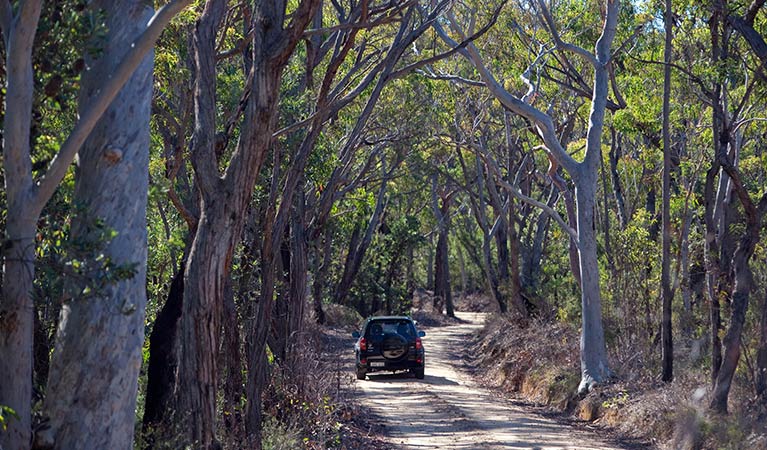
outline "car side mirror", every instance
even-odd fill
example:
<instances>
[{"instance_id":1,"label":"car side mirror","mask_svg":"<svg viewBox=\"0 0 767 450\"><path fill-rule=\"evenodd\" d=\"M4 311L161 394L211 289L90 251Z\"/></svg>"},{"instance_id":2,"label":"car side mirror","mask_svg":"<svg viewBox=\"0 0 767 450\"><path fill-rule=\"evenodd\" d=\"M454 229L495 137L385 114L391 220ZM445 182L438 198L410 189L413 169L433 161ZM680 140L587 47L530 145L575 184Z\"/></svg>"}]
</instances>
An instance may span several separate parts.
<instances>
[{"instance_id":1,"label":"car side mirror","mask_svg":"<svg viewBox=\"0 0 767 450\"><path fill-rule=\"evenodd\" d=\"M360 335L359 331L356 331L352 332L352 337L357 338L361 337L360 336Z\"/></svg>"},{"instance_id":2,"label":"car side mirror","mask_svg":"<svg viewBox=\"0 0 767 450\"><path fill-rule=\"evenodd\" d=\"M423 337L427 334L423 331L418 331L418 337Z\"/></svg>"}]
</instances>

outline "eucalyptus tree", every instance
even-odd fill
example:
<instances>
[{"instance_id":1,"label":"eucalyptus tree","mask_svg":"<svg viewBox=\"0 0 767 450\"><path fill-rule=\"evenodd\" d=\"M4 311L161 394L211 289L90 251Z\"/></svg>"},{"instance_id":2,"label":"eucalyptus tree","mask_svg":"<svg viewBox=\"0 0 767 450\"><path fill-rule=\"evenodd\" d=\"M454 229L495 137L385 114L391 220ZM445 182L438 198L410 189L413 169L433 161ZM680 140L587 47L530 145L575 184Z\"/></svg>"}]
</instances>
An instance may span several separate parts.
<instances>
[{"instance_id":1,"label":"eucalyptus tree","mask_svg":"<svg viewBox=\"0 0 767 450\"><path fill-rule=\"evenodd\" d=\"M727 79L716 78L711 94L714 140L712 164L706 175L706 241L709 251L719 246L719 266L715 267L716 255L710 254L709 269L714 272L708 278L718 277L717 294L731 295L730 319L722 344L722 357L712 359L713 393L709 409L721 413L727 412L730 389L740 359L743 333L750 294L754 287L750 260L760 239L763 218L767 211L767 194L763 194L759 200L753 200L750 190L759 190L743 173L740 163L746 159L746 132L753 122L745 105L754 91L759 76L740 75L732 70ZM753 29L756 14L764 2L758 1L749 4L743 17L732 15L736 2L719 1L714 3L709 23L711 34L711 54L714 64L727 64L733 60L746 61L754 56L760 73L765 58L749 28ZM741 54L738 43L732 40L732 27L736 28L746 39L754 54ZM745 87L738 103L732 106L729 91L741 90L733 86L733 80L741 82ZM736 235L728 226L741 216L745 226L735 244ZM714 196L713 180L718 171L720 188ZM734 211L735 198L742 209L742 213ZM718 300L712 298L712 311L716 313ZM712 332L716 322L717 317L712 317Z\"/></svg>"},{"instance_id":2,"label":"eucalyptus tree","mask_svg":"<svg viewBox=\"0 0 767 450\"><path fill-rule=\"evenodd\" d=\"M90 296L86 289L64 302L51 365L45 407L56 448L73 448L93 445L114 448L131 447L134 427L138 374L141 363L146 295L147 228L146 215L148 188L149 135L153 58L151 54L143 60L96 125L80 151L75 178L74 202L85 210L73 223L72 238L97 247L104 234L93 222L101 218L114 235L100 255L93 255L94 259L104 258L113 265L116 281ZM116 70L152 17L152 8L145 6L140 8L132 1L92 3L91 8L105 16L107 32L103 50L96 58L86 55L86 65L93 68L83 75L81 81L80 104L86 109L97 97L105 79ZM94 45L99 45L99 37L94 37Z\"/></svg>"},{"instance_id":3,"label":"eucalyptus tree","mask_svg":"<svg viewBox=\"0 0 767 450\"><path fill-rule=\"evenodd\" d=\"M200 217L185 270L183 307L181 320L178 407L190 441L201 447L210 448L215 445L218 335L223 305L224 289L230 270L232 254L239 241L244 219L260 169L271 144L278 104L280 83L283 70L319 5L319 0L303 0L288 16L287 3L278 1L256 2L253 6L249 52L245 59L247 77L243 105L243 121L236 147L225 167L216 154L216 59L217 31L226 11L227 2L222 0L208 0L205 5L194 34L193 43L195 79L194 85L195 125L191 146L192 161L200 194ZM248 418L249 441L253 447L260 448L260 410L249 408L253 412ZM249 351L255 354L262 352L264 343L261 339ZM260 398L251 397L249 401L260 405ZM255 367L251 367L250 384L255 374ZM266 324L260 321L255 325L266 329ZM261 309L272 306L261 304Z\"/></svg>"},{"instance_id":4,"label":"eucalyptus tree","mask_svg":"<svg viewBox=\"0 0 767 450\"><path fill-rule=\"evenodd\" d=\"M460 53L473 65L489 91L505 108L524 117L533 123L550 157L569 174L576 186L577 232L571 229L571 235L577 234L577 240L580 263L582 327L581 332L581 380L578 391L587 391L611 376L606 353L603 325L594 216L596 201L597 178L601 153L603 126L609 91L609 77L612 52L611 48L616 32L620 2L616 0L609 0L604 3L604 22L593 53L562 40L550 11L542 1L537 3L539 13L557 51L572 53L583 59L591 66L594 78L588 129L586 139L586 152L583 161L577 161L565 150L559 140L551 116L529 104L530 96L517 96L505 89L488 68L479 51L474 45L470 44ZM464 32L457 21L454 12L447 15L449 24L455 35L461 36ZM456 42L438 25L434 25L442 39L451 46ZM532 85L530 95L535 93Z\"/></svg>"},{"instance_id":5,"label":"eucalyptus tree","mask_svg":"<svg viewBox=\"0 0 767 450\"><path fill-rule=\"evenodd\" d=\"M7 449L27 448L30 440L32 389L33 308L31 294L34 276L35 232L41 211L67 173L70 165L81 146L118 93L151 49L163 28L189 1L174 1L159 10L150 21L142 21L133 16L139 23L138 32L131 23L130 45L121 50L122 62L114 70L111 77L94 80L99 85L95 95L81 105L79 120L67 139L63 142L45 174L37 179L33 177L31 160L30 133L34 75L31 63L34 39L42 5L41 1L21 2L14 6L11 2L4 0L0 2L0 20L6 52L6 87L3 141L5 185L8 203L3 272L3 293L0 311L0 376L4 381L0 387L0 403L14 409L19 419L11 422L7 432L0 437L0 443ZM136 304L137 317L144 313L137 310L144 305L140 298ZM130 2L121 2L113 8L125 8ZM144 283L140 276L134 279L133 283ZM120 150L117 162L125 155ZM126 377L126 388L132 383ZM139 260L136 264L146 264ZM101 162L107 163L108 157Z\"/></svg>"}]
</instances>

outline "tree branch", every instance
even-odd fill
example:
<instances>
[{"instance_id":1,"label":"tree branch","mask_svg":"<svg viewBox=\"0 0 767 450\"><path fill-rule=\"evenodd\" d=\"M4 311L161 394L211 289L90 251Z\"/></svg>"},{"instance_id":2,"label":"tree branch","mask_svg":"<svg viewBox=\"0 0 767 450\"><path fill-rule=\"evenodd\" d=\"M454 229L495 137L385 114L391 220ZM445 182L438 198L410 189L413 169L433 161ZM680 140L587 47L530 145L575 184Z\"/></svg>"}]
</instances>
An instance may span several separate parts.
<instances>
[{"instance_id":1,"label":"tree branch","mask_svg":"<svg viewBox=\"0 0 767 450\"><path fill-rule=\"evenodd\" d=\"M753 26L756 16L760 8L765 4L765 0L754 0L749 6L745 15L744 14L744 19L749 26Z\"/></svg>"},{"instance_id":2,"label":"tree branch","mask_svg":"<svg viewBox=\"0 0 767 450\"><path fill-rule=\"evenodd\" d=\"M490 21L477 32L465 39L459 44L454 46L448 51L411 64L392 73L390 77L392 79L398 78L416 69L433 63L451 56L465 48L468 45L486 33L496 23L502 9L506 3L504 0L496 9L491 17Z\"/></svg>"},{"instance_id":3,"label":"tree branch","mask_svg":"<svg viewBox=\"0 0 767 450\"><path fill-rule=\"evenodd\" d=\"M487 69L477 48L472 42L459 52L472 63L494 97L507 109L526 118L535 124L537 130L547 147L557 158L562 166L569 172L573 173L577 171L579 163L568 154L562 146L556 135L556 130L551 117L508 92L495 78L493 74ZM443 41L452 46L458 45L453 39L449 37L440 24L435 22L432 26ZM452 28L457 27L451 15L448 15Z\"/></svg>"},{"instance_id":4,"label":"tree branch","mask_svg":"<svg viewBox=\"0 0 767 450\"><path fill-rule=\"evenodd\" d=\"M593 66L596 68L599 64L599 62L593 54L578 46L562 41L550 12L543 0L538 0L538 4L540 8L549 31L552 36L557 47L558 48L569 51L582 57Z\"/></svg>"},{"instance_id":5,"label":"tree branch","mask_svg":"<svg viewBox=\"0 0 767 450\"><path fill-rule=\"evenodd\" d=\"M0 30L2 33L3 38L5 42L5 46L7 47L11 30L10 30L13 18L12 8L8 0L0 0Z\"/></svg>"},{"instance_id":6,"label":"tree branch","mask_svg":"<svg viewBox=\"0 0 767 450\"><path fill-rule=\"evenodd\" d=\"M327 28L313 29L304 30L304 35L305 37L352 29L371 29L381 25L398 21L399 17L396 15L385 15L387 16L380 17L370 22L358 23L344 23Z\"/></svg>"},{"instance_id":7,"label":"tree branch","mask_svg":"<svg viewBox=\"0 0 767 450\"><path fill-rule=\"evenodd\" d=\"M484 87L486 86L484 82L469 79L455 75L436 74L432 72L427 72L420 70L416 70L416 74L417 73L427 78L435 80L450 81L458 82L472 86L479 87Z\"/></svg>"},{"instance_id":8,"label":"tree branch","mask_svg":"<svg viewBox=\"0 0 767 450\"><path fill-rule=\"evenodd\" d=\"M495 180L509 193L518 199L542 210L555 220L568 235L572 240L576 247L580 247L577 231L568 225L558 212L544 203L525 195L515 186L506 181L496 161L489 155L479 149L474 147L488 168L495 176Z\"/></svg>"},{"instance_id":9,"label":"tree branch","mask_svg":"<svg viewBox=\"0 0 767 450\"><path fill-rule=\"evenodd\" d=\"M76 154L110 104L154 45L163 30L173 17L189 4L192 0L173 0L158 10L148 24L146 29L132 45L110 79L106 80L103 87L82 115L69 136L62 145L46 173L38 182L38 188L34 197L34 204L36 209L41 210L53 194L66 173Z\"/></svg>"}]
</instances>

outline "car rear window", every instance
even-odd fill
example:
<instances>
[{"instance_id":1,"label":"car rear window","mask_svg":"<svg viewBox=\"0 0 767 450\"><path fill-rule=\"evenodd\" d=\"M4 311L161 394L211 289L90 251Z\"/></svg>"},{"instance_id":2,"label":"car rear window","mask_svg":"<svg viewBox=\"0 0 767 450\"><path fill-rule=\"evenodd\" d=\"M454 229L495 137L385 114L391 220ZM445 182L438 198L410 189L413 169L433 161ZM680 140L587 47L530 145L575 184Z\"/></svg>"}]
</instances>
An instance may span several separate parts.
<instances>
[{"instance_id":1,"label":"car rear window","mask_svg":"<svg viewBox=\"0 0 767 450\"><path fill-rule=\"evenodd\" d=\"M377 320L369 322L367 329L367 333L368 337L373 338L390 334L399 334L405 337L415 337L415 330L411 321L405 320Z\"/></svg>"}]
</instances>

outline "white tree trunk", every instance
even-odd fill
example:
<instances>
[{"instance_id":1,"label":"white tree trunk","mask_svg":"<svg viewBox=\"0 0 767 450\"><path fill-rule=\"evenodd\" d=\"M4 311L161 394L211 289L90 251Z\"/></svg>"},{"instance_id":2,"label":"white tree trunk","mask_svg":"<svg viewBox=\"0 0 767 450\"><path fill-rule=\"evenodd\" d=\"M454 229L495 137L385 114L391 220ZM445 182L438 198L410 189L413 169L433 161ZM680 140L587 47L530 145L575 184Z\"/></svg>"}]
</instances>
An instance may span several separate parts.
<instances>
[{"instance_id":1,"label":"white tree trunk","mask_svg":"<svg viewBox=\"0 0 767 450\"><path fill-rule=\"evenodd\" d=\"M34 279L34 238L39 211L34 204L34 182L31 175L30 142L30 131L34 83L31 59L32 45L41 8L41 1L29 1L19 8L18 16L11 26L3 29L6 47L6 86L3 146L5 189L8 205L6 229L7 247L0 252L3 259L2 297L0 297L0 404L12 408L19 418L10 418L7 430L0 433L0 448L7 450L29 449L31 422L33 323L34 309L31 293Z\"/></svg>"},{"instance_id":2,"label":"white tree trunk","mask_svg":"<svg viewBox=\"0 0 767 450\"><path fill-rule=\"evenodd\" d=\"M102 254L116 265L132 265L134 273L126 279L115 282L91 296L77 296L63 305L49 376L46 407L56 449L85 448L132 449L138 374L140 369L145 320L147 239L146 218L153 55L149 54L144 59L98 123L80 151L74 201L85 208L73 225L73 238L97 243L100 239L91 222L98 218L117 233L106 245ZM139 0L96 1L91 7L105 11L109 31L100 59L87 62L90 69L81 78L80 110L85 110L121 61L135 39L145 30L153 12L149 3Z\"/></svg>"},{"instance_id":3,"label":"white tree trunk","mask_svg":"<svg viewBox=\"0 0 767 450\"><path fill-rule=\"evenodd\" d=\"M579 386L579 392L587 392L596 384L603 382L610 374L607 358L602 320L602 313L600 289L600 274L598 264L596 233L594 226L594 217L596 193L596 171L579 178L576 184L576 193L581 284L582 326L580 343L581 369L581 382Z\"/></svg>"}]
</instances>

